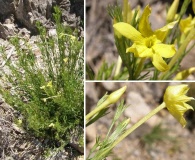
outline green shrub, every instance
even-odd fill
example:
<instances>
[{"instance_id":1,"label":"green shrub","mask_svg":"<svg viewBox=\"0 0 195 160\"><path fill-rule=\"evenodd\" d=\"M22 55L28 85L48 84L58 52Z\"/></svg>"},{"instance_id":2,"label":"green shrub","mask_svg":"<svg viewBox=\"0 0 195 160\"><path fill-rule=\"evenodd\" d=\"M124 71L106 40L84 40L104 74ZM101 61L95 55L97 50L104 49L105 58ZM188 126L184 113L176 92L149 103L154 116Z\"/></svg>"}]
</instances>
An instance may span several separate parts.
<instances>
[{"instance_id":1,"label":"green shrub","mask_svg":"<svg viewBox=\"0 0 195 160\"><path fill-rule=\"evenodd\" d=\"M74 131L84 126L84 85L83 80L84 76L83 57L83 38L79 37L76 30L71 30L70 27L65 26L60 22L61 18L61 12L56 6L55 9L54 18L56 22L56 28L57 36L48 36L45 28L39 23L36 23L40 33L39 41L35 42L40 51L40 56L35 55L33 48L24 38L15 37L10 39L11 44L15 47L16 53L16 60L11 59L7 60L4 71L0 74L2 74L0 86L0 94L2 94L6 102L12 106L23 115L22 124L24 128L38 137L46 138L54 142L60 142L61 146L68 143ZM1 48L3 55L5 61L6 59L5 48ZM25 48L21 47L20 43L24 43ZM77 136L82 136L83 133L79 135Z\"/></svg>"}]
</instances>

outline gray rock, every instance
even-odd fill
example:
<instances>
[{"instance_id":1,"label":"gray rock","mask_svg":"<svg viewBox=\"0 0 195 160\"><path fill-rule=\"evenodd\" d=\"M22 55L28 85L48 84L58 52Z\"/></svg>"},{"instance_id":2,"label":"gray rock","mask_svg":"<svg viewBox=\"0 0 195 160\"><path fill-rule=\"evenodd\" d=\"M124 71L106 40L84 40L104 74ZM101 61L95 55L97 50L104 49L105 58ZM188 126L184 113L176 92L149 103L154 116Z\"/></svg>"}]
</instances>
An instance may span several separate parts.
<instances>
[{"instance_id":1,"label":"gray rock","mask_svg":"<svg viewBox=\"0 0 195 160\"><path fill-rule=\"evenodd\" d=\"M133 92L129 92L127 96L127 104L130 104L130 106L126 109L124 113L125 115L126 116L131 118L131 122L134 123L138 122L139 120L145 116L150 112L151 112L152 108L149 107L151 106L148 106L144 99L141 95L136 92L135 92L131 91ZM156 115L153 116L153 117L149 119L146 123L150 126L154 126L160 122L160 118Z\"/></svg>"},{"instance_id":2,"label":"gray rock","mask_svg":"<svg viewBox=\"0 0 195 160\"><path fill-rule=\"evenodd\" d=\"M0 22L0 38L6 39L7 37L12 36L15 34L16 29L14 25L15 24L1 24Z\"/></svg>"},{"instance_id":3,"label":"gray rock","mask_svg":"<svg viewBox=\"0 0 195 160\"><path fill-rule=\"evenodd\" d=\"M0 0L0 7L1 5L0 13L0 17L5 18L11 14L12 12L13 14L14 8L14 0Z\"/></svg>"},{"instance_id":4,"label":"gray rock","mask_svg":"<svg viewBox=\"0 0 195 160\"><path fill-rule=\"evenodd\" d=\"M62 12L62 20L65 24L73 27L74 28L78 28L82 31L83 29L78 27L81 25L81 19L84 20L84 0L76 0L72 1L68 0L33 0L35 1L29 0L0 0L0 4L1 8L0 13L0 22L3 24L10 24L14 22L16 26L15 25L16 28L25 27L30 31L32 35L37 34L36 21L38 21L42 24L47 28L53 28L53 17L52 15L54 6L59 6ZM1 26L0 30L1 34L0 33L0 38L6 39L9 36L5 29L4 30Z\"/></svg>"}]
</instances>

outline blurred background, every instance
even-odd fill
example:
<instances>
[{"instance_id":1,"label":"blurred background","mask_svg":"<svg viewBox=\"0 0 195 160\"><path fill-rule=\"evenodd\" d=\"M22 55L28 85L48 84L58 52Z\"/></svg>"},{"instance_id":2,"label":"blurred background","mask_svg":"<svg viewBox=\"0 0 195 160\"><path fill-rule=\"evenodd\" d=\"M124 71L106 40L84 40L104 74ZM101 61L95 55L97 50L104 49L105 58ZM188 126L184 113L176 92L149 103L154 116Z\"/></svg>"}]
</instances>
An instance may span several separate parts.
<instances>
[{"instance_id":1,"label":"blurred background","mask_svg":"<svg viewBox=\"0 0 195 160\"><path fill-rule=\"evenodd\" d=\"M110 64L115 63L118 57L117 51L115 45L113 34L112 21L107 11L107 6L116 4L116 0L86 0L86 57L86 62L93 70L96 74L102 64L104 60ZM163 27L166 21L166 10L169 5L174 1L172 0L129 0L131 5L132 9L139 5L140 5L142 10L148 4L150 4L152 11L150 18L151 25L153 29L157 29ZM187 69L194 66L195 58L195 47L183 60L181 64L181 69ZM191 3L188 9L186 14L193 14ZM122 5L122 0L118 0L118 4ZM184 0L180 0L180 8ZM195 77L192 76L187 79L195 79Z\"/></svg>"},{"instance_id":2,"label":"blurred background","mask_svg":"<svg viewBox=\"0 0 195 160\"><path fill-rule=\"evenodd\" d=\"M194 145L195 143L195 112L190 110L185 113L186 118L188 122L186 127L182 128L181 124L175 120L175 118L166 110L168 109L163 109L158 113L137 129L114 148L111 156L106 159L109 160L176 160L191 160L195 155ZM165 83L161 82L156 83L152 82L148 83L144 82L132 82L122 83L106 82L100 83L90 82L86 82L86 114L90 112L97 104L98 100L107 92L109 94L114 91L126 85L127 86L127 90L117 104L123 99L125 100L125 103L128 107L120 119L121 121L125 118L131 118L131 122L127 127L129 128L153 109L163 102L163 98L164 92L168 85L177 85L182 83L177 82ZM86 152L88 156L90 148L95 144L95 140L96 136L101 136L103 139L106 135L112 119L115 113L117 105L113 105L109 110L109 114L99 120L86 128ZM195 82L191 83L184 83L189 85L190 89L187 96L195 97ZM195 101L192 101L191 105L195 108Z\"/></svg>"}]
</instances>

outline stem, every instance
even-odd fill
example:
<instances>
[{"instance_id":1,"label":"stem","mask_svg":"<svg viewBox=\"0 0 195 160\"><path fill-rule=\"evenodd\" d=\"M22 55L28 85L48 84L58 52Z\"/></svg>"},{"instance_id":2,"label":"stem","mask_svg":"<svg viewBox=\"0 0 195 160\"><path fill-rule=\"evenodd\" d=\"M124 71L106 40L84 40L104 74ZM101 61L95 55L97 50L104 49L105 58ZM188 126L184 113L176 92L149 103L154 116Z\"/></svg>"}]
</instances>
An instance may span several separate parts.
<instances>
[{"instance_id":1,"label":"stem","mask_svg":"<svg viewBox=\"0 0 195 160\"><path fill-rule=\"evenodd\" d=\"M127 22L127 18L128 8L128 0L123 0L123 21L126 22Z\"/></svg>"},{"instance_id":2,"label":"stem","mask_svg":"<svg viewBox=\"0 0 195 160\"><path fill-rule=\"evenodd\" d=\"M105 101L96 108L90 112L90 113L86 115L86 121L87 123L92 116L93 118L93 116L104 108L111 104L110 102L106 100L107 101Z\"/></svg>"},{"instance_id":3,"label":"stem","mask_svg":"<svg viewBox=\"0 0 195 160\"><path fill-rule=\"evenodd\" d=\"M118 74L119 75L120 70L122 65L122 60L120 56L118 56L117 64L116 67L114 76L115 78Z\"/></svg>"},{"instance_id":4,"label":"stem","mask_svg":"<svg viewBox=\"0 0 195 160\"><path fill-rule=\"evenodd\" d=\"M139 62L138 66L135 72L135 76L136 80L137 78L140 74L143 69L144 63L144 62L146 58L141 58Z\"/></svg>"},{"instance_id":5,"label":"stem","mask_svg":"<svg viewBox=\"0 0 195 160\"><path fill-rule=\"evenodd\" d=\"M125 131L125 133L120 136L109 148L109 150L105 150L102 154L106 154L105 153L110 151L112 149L126 137L136 129L150 118L161 110L166 107L165 103L163 101L163 103L149 113L135 124L130 128L129 129Z\"/></svg>"},{"instance_id":6,"label":"stem","mask_svg":"<svg viewBox=\"0 0 195 160\"><path fill-rule=\"evenodd\" d=\"M178 51L175 55L171 60L168 65L170 69L172 68L175 63L176 63L179 58L180 60L180 58L184 52L187 46L192 39L194 39L195 35L195 28L193 28L190 32L185 40L181 46ZM164 77L167 73L168 71L169 73L169 70L161 74L160 79L163 79Z\"/></svg>"},{"instance_id":7,"label":"stem","mask_svg":"<svg viewBox=\"0 0 195 160\"><path fill-rule=\"evenodd\" d=\"M195 41L194 43L186 52L187 55L195 45Z\"/></svg>"}]
</instances>

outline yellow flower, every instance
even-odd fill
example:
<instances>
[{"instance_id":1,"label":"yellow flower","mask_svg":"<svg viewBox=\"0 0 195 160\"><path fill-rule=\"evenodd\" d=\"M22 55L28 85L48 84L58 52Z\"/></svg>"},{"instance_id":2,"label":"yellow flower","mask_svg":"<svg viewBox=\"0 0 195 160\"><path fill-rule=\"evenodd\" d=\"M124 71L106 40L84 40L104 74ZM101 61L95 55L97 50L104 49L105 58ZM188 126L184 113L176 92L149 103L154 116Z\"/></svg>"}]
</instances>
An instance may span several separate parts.
<instances>
[{"instance_id":1,"label":"yellow flower","mask_svg":"<svg viewBox=\"0 0 195 160\"><path fill-rule=\"evenodd\" d=\"M42 98L42 99L45 103L47 100L47 98Z\"/></svg>"},{"instance_id":2,"label":"yellow flower","mask_svg":"<svg viewBox=\"0 0 195 160\"><path fill-rule=\"evenodd\" d=\"M40 89L45 89L45 86L41 86Z\"/></svg>"},{"instance_id":3,"label":"yellow flower","mask_svg":"<svg viewBox=\"0 0 195 160\"><path fill-rule=\"evenodd\" d=\"M50 125L49 123L49 127L53 128L55 126L54 123L51 123Z\"/></svg>"},{"instance_id":4,"label":"yellow flower","mask_svg":"<svg viewBox=\"0 0 195 160\"><path fill-rule=\"evenodd\" d=\"M139 31L129 24L122 22L117 23L113 25L114 29L119 33L134 42L132 46L126 49L126 52L132 52L137 57L142 57L140 58L148 57L152 59L153 64L158 70L163 72L169 69L168 65L166 63L163 59L162 57L167 58L172 58L176 51L174 45L169 45L161 43L164 41L169 29L172 29L177 22L177 21L170 23L163 27L159 29L154 31L152 30L148 19L151 12L150 6L146 6L140 19L139 26L138 25Z\"/></svg>"},{"instance_id":5,"label":"yellow flower","mask_svg":"<svg viewBox=\"0 0 195 160\"><path fill-rule=\"evenodd\" d=\"M66 63L68 62L68 57L67 57L62 60Z\"/></svg>"},{"instance_id":6,"label":"yellow flower","mask_svg":"<svg viewBox=\"0 0 195 160\"><path fill-rule=\"evenodd\" d=\"M195 18L192 19L192 17L190 14L186 19L182 19L180 22L179 26L182 33L183 31L184 34L188 34L191 29L194 28L195 22Z\"/></svg>"},{"instance_id":7,"label":"yellow flower","mask_svg":"<svg viewBox=\"0 0 195 160\"><path fill-rule=\"evenodd\" d=\"M76 40L76 37L72 35L64 33L60 33L59 37L61 38L64 37L70 37L71 42L72 41Z\"/></svg>"},{"instance_id":8,"label":"yellow flower","mask_svg":"<svg viewBox=\"0 0 195 160\"><path fill-rule=\"evenodd\" d=\"M185 95L188 91L189 89L188 85L178 85L174 86L169 86L166 90L164 96L164 101L166 105L166 106L169 111L179 122L184 128L186 124L186 121L184 117L184 113L188 110L190 109L194 110L191 106L186 103L187 102L194 99L193 97L189 97Z\"/></svg>"},{"instance_id":9,"label":"yellow flower","mask_svg":"<svg viewBox=\"0 0 195 160\"><path fill-rule=\"evenodd\" d=\"M53 88L52 87L52 81L49 81L47 85L47 87Z\"/></svg>"}]
</instances>

